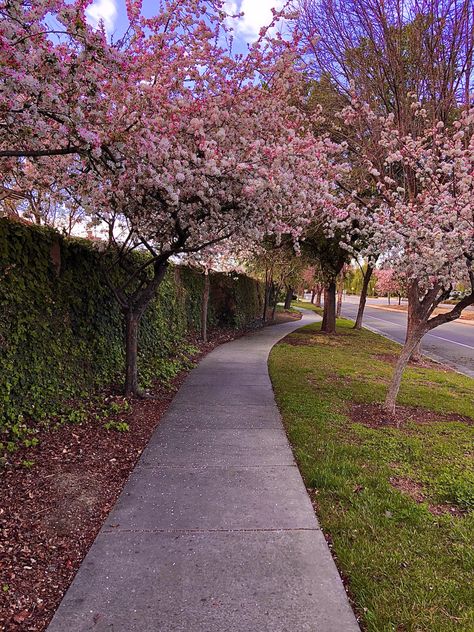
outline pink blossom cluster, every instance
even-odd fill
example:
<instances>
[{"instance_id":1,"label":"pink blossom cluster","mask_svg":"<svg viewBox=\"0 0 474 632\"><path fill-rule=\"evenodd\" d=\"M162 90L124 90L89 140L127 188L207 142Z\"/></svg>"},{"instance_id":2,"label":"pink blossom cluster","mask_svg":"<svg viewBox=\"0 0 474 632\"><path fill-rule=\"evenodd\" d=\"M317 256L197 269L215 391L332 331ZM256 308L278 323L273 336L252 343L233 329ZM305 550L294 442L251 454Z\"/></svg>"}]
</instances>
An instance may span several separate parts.
<instances>
[{"instance_id":1,"label":"pink blossom cluster","mask_svg":"<svg viewBox=\"0 0 474 632\"><path fill-rule=\"evenodd\" d=\"M272 41L265 31L246 56L233 56L225 43L230 34L223 0L163 1L154 17L143 17L140 1L127 1L130 28L123 40L111 45L103 31L90 28L85 19L86 1L42 0L33 4L24 0L0 1L0 63L5 70L0 93L0 153L3 183L26 187L49 187L63 204L68 195L93 218L109 227L109 235L135 248L137 242L164 256L197 251L227 239L257 241L269 233L298 235L316 217L337 212L335 185L338 147L327 138L314 136L297 102L302 80L294 70L293 47L278 36Z\"/></svg>"},{"instance_id":2,"label":"pink blossom cluster","mask_svg":"<svg viewBox=\"0 0 474 632\"><path fill-rule=\"evenodd\" d=\"M374 243L398 276L402 275L407 284L415 280L422 293L437 287L440 293L447 293L460 282L467 282L473 273L474 241L474 110L461 110L457 119L448 127L443 122L428 120L426 112L418 102L413 101L412 108L415 116L425 119L418 136L401 134L394 115L379 116L366 105L355 100L344 112L346 125L356 125L362 121L372 130L373 140L372 155L366 156L366 173L365 190L372 188L372 197L363 196L353 191L352 218L361 218L366 232L366 252L371 254Z\"/></svg>"},{"instance_id":3,"label":"pink blossom cluster","mask_svg":"<svg viewBox=\"0 0 474 632\"><path fill-rule=\"evenodd\" d=\"M437 286L444 292L472 274L473 242L474 112L462 111L453 126L429 120L423 106L413 98L412 115L422 122L420 135L402 134L392 114L381 116L356 97L341 115L345 126L371 130L372 152L362 157L356 173L346 161L347 147L313 131L321 113L306 109L304 79L296 65L297 33L293 42L265 30L246 55L233 55L228 41L232 38L225 0L163 0L152 17L144 17L139 0L127 0L130 29L122 39L111 44L103 30L90 27L84 14L89 2L82 0L0 0L0 185L4 188L47 190L58 204L79 206L93 219L108 227L110 238L132 248L145 247L156 256L193 253L231 239L230 251L259 241L267 234L292 234L295 244L308 225L323 224L328 237L337 237L348 251L372 258L382 254L397 273L416 280L424 291Z\"/></svg>"},{"instance_id":4,"label":"pink blossom cluster","mask_svg":"<svg viewBox=\"0 0 474 632\"><path fill-rule=\"evenodd\" d=\"M402 284L392 268L375 269L376 283L376 287L377 293L383 296L394 294L396 294L402 291Z\"/></svg>"}]
</instances>

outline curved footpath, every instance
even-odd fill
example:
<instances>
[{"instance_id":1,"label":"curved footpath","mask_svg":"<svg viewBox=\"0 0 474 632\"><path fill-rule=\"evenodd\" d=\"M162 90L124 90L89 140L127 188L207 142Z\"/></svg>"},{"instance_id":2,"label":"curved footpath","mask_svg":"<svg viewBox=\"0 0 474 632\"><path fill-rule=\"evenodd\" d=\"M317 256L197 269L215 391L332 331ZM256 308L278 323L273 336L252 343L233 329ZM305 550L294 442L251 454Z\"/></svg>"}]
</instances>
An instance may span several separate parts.
<instances>
[{"instance_id":1,"label":"curved footpath","mask_svg":"<svg viewBox=\"0 0 474 632\"><path fill-rule=\"evenodd\" d=\"M216 348L192 371L155 432L48 628L48 632L357 632L359 628L292 455L275 401L267 367L268 353L279 339L318 318L306 310L302 321L269 327Z\"/></svg>"}]
</instances>

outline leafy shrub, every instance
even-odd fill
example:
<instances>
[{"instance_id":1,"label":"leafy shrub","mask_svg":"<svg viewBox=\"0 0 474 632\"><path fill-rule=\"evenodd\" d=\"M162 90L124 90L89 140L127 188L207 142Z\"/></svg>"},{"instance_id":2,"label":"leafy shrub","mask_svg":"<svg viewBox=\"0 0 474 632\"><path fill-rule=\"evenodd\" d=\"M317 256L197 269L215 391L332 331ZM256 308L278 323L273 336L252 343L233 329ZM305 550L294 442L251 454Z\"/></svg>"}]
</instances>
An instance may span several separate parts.
<instances>
[{"instance_id":1,"label":"leafy shrub","mask_svg":"<svg viewBox=\"0 0 474 632\"><path fill-rule=\"evenodd\" d=\"M67 403L104 387L121 381L124 369L123 319L117 304L102 277L99 252L90 241L79 239L67 239L51 229L0 219L0 441L17 443L39 422L53 416L67 422L80 422L83 414ZM195 269L175 266L171 268L160 288L156 299L146 312L141 322L139 338L139 369L142 386L149 386L156 378L167 382L182 368L189 345L186 340L187 333L200 327L203 276ZM209 326L241 327L258 317L261 307L259 283L245 275L211 274L211 295L209 307Z\"/></svg>"}]
</instances>

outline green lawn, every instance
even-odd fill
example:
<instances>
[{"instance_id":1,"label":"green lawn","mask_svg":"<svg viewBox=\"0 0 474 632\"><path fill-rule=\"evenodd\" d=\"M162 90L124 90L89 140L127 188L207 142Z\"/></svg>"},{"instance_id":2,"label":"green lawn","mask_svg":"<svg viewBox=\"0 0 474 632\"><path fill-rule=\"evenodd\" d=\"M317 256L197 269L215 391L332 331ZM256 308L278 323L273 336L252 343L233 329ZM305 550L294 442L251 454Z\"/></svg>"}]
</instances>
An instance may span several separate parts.
<instances>
[{"instance_id":1,"label":"green lawn","mask_svg":"<svg viewBox=\"0 0 474 632\"><path fill-rule=\"evenodd\" d=\"M364 628L373 632L419 632L474 631L474 427L466 421L440 420L417 424L417 414L399 429L391 426L371 427L362 420L356 423L349 416L351 402L367 404L382 401L392 369L385 357L399 352L400 346L366 330L355 332L350 321L339 320L337 336L320 335L318 324L308 326L291 335L273 349L270 360L271 375L288 434L306 484L315 503L322 527L331 540L339 569L348 582L350 593ZM474 380L452 372L413 366L406 371L399 404L474 418Z\"/></svg>"}]
</instances>

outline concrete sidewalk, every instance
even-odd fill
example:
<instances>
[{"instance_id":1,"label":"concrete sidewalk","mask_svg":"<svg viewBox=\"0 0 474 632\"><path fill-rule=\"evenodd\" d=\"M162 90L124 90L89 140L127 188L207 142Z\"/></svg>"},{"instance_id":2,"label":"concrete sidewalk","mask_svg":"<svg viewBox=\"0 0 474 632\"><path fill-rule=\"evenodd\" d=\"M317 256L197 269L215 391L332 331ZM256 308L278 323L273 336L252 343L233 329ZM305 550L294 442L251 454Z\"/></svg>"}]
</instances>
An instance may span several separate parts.
<instances>
[{"instance_id":1,"label":"concrete sidewalk","mask_svg":"<svg viewBox=\"0 0 474 632\"><path fill-rule=\"evenodd\" d=\"M269 327L215 349L191 372L149 443L48 628L48 632L354 632L359 629L293 457L276 406L267 368L268 353L281 337L318 318L306 311L302 321Z\"/></svg>"}]
</instances>

